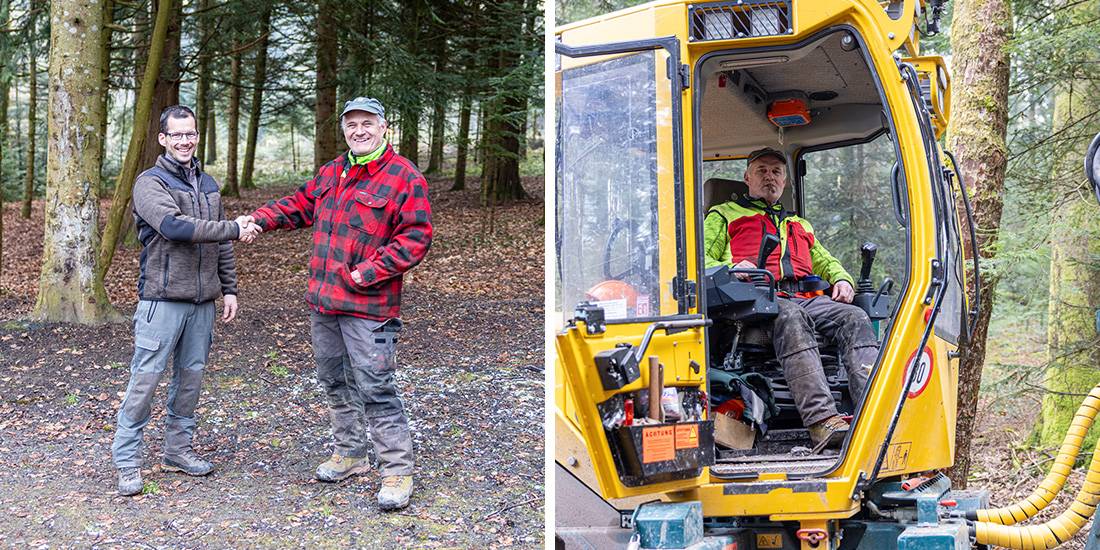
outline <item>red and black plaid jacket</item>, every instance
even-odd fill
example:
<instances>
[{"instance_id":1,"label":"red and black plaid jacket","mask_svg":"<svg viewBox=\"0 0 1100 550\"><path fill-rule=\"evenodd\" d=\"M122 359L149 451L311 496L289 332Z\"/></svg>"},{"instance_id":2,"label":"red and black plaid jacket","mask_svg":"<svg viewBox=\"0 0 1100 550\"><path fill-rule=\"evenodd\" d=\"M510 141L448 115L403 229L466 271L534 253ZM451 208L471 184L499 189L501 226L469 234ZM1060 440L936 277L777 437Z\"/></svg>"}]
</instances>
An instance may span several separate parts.
<instances>
[{"instance_id":1,"label":"red and black plaid jacket","mask_svg":"<svg viewBox=\"0 0 1100 550\"><path fill-rule=\"evenodd\" d=\"M377 320L383 320L398 316L403 273L418 264L428 252L432 236L431 214L426 181L415 166L388 146L380 158L365 165L350 166L346 153L321 167L314 178L303 185L292 195L270 202L251 214L264 230L313 227L313 251L309 264L309 281L306 300L317 311L328 314L345 314ZM356 284L349 273L358 269L363 282Z\"/></svg>"}]
</instances>

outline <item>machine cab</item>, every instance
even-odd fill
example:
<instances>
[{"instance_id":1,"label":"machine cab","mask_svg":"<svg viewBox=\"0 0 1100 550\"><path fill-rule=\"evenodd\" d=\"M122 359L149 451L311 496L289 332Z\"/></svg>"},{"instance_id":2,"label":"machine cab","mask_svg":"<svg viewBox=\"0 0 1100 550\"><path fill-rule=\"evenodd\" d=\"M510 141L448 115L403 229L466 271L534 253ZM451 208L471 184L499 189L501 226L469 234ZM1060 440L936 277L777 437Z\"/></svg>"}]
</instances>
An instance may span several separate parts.
<instances>
[{"instance_id":1,"label":"machine cab","mask_svg":"<svg viewBox=\"0 0 1100 550\"><path fill-rule=\"evenodd\" d=\"M952 464L958 348L966 340L969 316L955 174L936 141L946 129L951 88L943 60L919 55L915 22L923 2L856 0L705 2L662 0L559 28L556 51L557 148L553 255L556 445L559 478L587 486L622 511L642 499L701 500L705 516L759 516L810 521L855 513L854 494L881 478L945 467ZM785 210L810 222L815 236L853 276L857 303L873 321L880 349L862 400L849 394L842 359L823 341L823 365L840 412L851 416L851 428L840 449L815 449L799 419L773 349L770 327L785 288L774 272L750 269L744 282L730 266L708 265L703 223L716 205L744 196L745 157L764 146L786 154L788 181L781 202Z\"/></svg>"}]
</instances>

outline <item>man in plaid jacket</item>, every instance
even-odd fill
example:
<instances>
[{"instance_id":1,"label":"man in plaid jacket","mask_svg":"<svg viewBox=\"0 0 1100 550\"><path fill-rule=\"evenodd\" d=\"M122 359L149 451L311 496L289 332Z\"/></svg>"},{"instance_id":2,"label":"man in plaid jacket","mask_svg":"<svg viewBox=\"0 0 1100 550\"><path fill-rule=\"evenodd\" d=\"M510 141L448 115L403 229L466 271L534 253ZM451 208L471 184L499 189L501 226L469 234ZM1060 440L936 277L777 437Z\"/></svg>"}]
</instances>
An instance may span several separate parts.
<instances>
[{"instance_id":1,"label":"man in plaid jacket","mask_svg":"<svg viewBox=\"0 0 1100 550\"><path fill-rule=\"evenodd\" d=\"M413 448L408 422L394 383L396 342L402 323L398 317L403 273L418 264L428 251L432 237L431 214L426 181L412 162L396 154L385 138L387 126L383 105L377 99L360 97L346 103L339 122L350 151L320 167L315 177L289 196L270 202L250 215L263 230L313 227L313 250L309 264L309 280L306 299L311 307L311 331L318 378L328 398L336 448L331 458L316 469L317 479L334 482L369 470L367 426L374 446L383 478L377 501L382 509L391 510L406 507L412 490Z\"/></svg>"}]
</instances>

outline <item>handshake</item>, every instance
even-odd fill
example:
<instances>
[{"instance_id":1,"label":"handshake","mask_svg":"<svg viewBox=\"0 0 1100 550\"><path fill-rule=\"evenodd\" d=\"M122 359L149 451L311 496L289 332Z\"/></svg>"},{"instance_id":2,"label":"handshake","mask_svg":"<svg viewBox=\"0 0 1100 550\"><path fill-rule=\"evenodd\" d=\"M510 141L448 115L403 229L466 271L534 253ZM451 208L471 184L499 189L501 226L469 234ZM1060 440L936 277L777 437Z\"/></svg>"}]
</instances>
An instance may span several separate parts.
<instances>
[{"instance_id":1,"label":"handshake","mask_svg":"<svg viewBox=\"0 0 1100 550\"><path fill-rule=\"evenodd\" d=\"M258 235L262 232L262 228L256 224L254 218L251 216L243 215L245 216L240 216L235 220L239 227L239 240L245 243L252 243Z\"/></svg>"}]
</instances>

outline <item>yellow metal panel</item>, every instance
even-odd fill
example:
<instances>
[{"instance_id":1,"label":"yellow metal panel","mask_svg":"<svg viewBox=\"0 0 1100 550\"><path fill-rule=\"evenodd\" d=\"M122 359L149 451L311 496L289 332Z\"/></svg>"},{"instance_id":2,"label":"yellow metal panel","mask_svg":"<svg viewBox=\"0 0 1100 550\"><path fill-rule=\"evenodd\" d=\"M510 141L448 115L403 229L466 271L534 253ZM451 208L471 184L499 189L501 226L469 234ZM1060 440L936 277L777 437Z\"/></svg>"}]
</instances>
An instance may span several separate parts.
<instances>
[{"instance_id":1,"label":"yellow metal panel","mask_svg":"<svg viewBox=\"0 0 1100 550\"><path fill-rule=\"evenodd\" d=\"M591 461L591 468L599 485L600 494L605 498L610 499L663 492L694 487L703 481L705 475L690 480L673 481L641 487L627 487L621 483L596 406L617 394L643 390L649 383L648 369L643 368L638 380L615 391L604 390L594 363L594 355L622 343L639 345L649 323L609 324L605 333L597 335L587 335L582 322L579 327L568 327L556 337L557 362L555 371L561 382L555 391L565 406L559 408L559 415L568 428L583 439ZM670 335L660 331L654 334L646 351L646 356L656 356L664 366L664 378L666 387L696 388L705 392L705 368L700 368L697 374L691 364L693 360L702 367L705 363L701 329L688 329ZM639 417L645 413L638 411Z\"/></svg>"}]
</instances>

